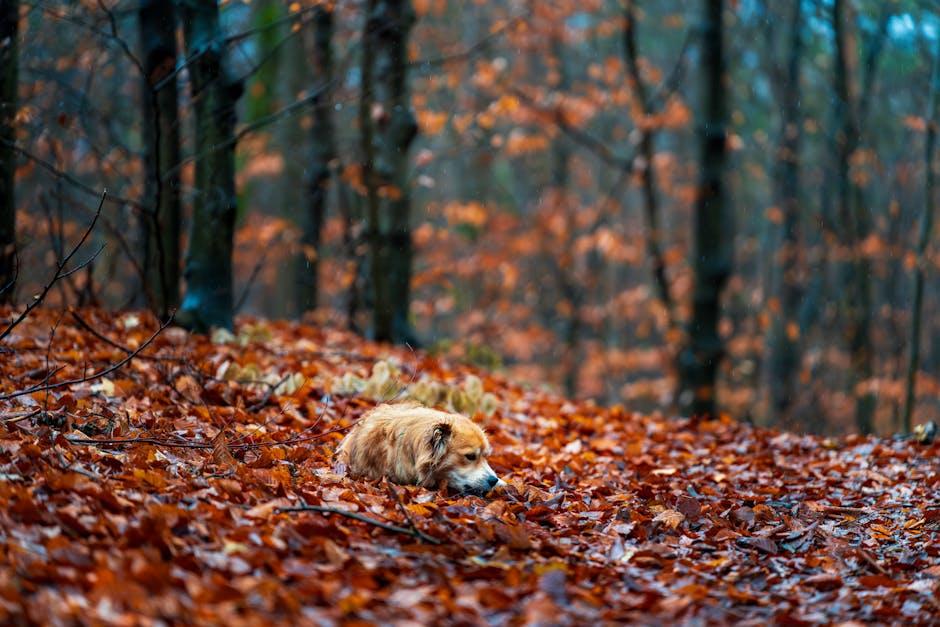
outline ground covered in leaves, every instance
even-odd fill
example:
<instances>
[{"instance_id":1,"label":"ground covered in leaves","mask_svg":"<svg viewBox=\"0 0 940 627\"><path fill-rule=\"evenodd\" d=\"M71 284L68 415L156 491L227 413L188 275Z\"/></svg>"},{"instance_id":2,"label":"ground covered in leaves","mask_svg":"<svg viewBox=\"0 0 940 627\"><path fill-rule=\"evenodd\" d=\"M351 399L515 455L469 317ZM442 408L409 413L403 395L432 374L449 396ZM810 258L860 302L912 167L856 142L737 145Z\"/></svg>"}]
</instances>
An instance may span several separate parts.
<instances>
[{"instance_id":1,"label":"ground covered in leaves","mask_svg":"<svg viewBox=\"0 0 940 627\"><path fill-rule=\"evenodd\" d=\"M852 437L834 441L756 429L729 420L698 422L641 415L564 398L417 353L369 344L342 331L244 319L234 336L196 337L172 326L161 331L149 315L37 311L3 339L0 369L0 623L140 622L167 621L238 624L423 623L555 624L597 622L841 622L931 623L940 613L940 445ZM383 395L412 398L473 412L492 438L494 467L510 485L488 500L347 478L330 455L345 430Z\"/></svg>"}]
</instances>

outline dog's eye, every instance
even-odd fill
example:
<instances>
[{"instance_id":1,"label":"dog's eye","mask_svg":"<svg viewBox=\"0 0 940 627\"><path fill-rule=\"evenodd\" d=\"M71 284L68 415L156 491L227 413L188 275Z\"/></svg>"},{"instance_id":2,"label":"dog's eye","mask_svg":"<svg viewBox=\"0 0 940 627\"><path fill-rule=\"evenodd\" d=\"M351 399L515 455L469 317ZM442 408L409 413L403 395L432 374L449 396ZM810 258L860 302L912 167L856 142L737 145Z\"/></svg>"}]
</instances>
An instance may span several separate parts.
<instances>
[{"instance_id":1,"label":"dog's eye","mask_svg":"<svg viewBox=\"0 0 940 627\"><path fill-rule=\"evenodd\" d=\"M467 453L469 454L465 454L465 458L469 461L476 461L478 457L479 456L475 453Z\"/></svg>"}]
</instances>

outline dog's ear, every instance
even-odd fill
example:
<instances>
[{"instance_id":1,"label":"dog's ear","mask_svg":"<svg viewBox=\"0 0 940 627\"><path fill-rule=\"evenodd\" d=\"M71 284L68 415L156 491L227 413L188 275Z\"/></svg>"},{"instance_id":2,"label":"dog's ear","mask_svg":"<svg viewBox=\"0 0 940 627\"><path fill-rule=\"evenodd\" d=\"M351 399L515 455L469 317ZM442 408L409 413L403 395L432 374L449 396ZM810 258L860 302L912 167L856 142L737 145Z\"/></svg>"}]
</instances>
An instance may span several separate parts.
<instances>
[{"instance_id":1,"label":"dog's ear","mask_svg":"<svg viewBox=\"0 0 940 627\"><path fill-rule=\"evenodd\" d=\"M433 458L440 459L445 453L452 434L452 429L450 424L442 422L435 425L431 434L430 444Z\"/></svg>"}]
</instances>

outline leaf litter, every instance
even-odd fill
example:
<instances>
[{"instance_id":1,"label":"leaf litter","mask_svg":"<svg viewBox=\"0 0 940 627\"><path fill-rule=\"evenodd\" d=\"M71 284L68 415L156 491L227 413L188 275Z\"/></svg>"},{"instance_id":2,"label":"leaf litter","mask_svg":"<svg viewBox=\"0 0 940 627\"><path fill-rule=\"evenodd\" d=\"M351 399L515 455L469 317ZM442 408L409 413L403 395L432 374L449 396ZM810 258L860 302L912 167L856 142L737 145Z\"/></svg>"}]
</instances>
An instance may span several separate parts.
<instances>
[{"instance_id":1,"label":"leaf litter","mask_svg":"<svg viewBox=\"0 0 940 627\"><path fill-rule=\"evenodd\" d=\"M582 624L586 622L829 622L932 623L940 611L940 445L851 436L838 441L755 428L725 417L711 422L671 418L573 400L412 350L375 345L338 329L245 319L235 334L198 337L171 326L158 335L140 357L98 379L12 397L0 404L0 623L388 624L405 623ZM331 452L355 420L378 402L404 397L473 414L490 436L495 451L489 462L507 484L486 499L350 479ZM96 334L63 318L50 349L47 345L57 312L38 309L7 338L2 350L2 394L101 372L128 356L121 346L141 346L160 326L149 314L114 315L91 309L81 313Z\"/></svg>"}]
</instances>

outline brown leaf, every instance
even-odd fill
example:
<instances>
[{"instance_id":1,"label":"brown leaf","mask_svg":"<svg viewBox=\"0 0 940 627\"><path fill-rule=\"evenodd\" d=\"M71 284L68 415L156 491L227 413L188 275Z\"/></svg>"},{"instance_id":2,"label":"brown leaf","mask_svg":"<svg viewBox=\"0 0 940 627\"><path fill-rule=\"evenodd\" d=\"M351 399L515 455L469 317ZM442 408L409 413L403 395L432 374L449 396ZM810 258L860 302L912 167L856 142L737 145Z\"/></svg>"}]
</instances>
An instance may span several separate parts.
<instances>
[{"instance_id":1,"label":"brown leaf","mask_svg":"<svg viewBox=\"0 0 940 627\"><path fill-rule=\"evenodd\" d=\"M680 512L675 510L668 509L659 513L653 520L653 522L662 523L667 529L676 529L685 519L685 515Z\"/></svg>"}]
</instances>

